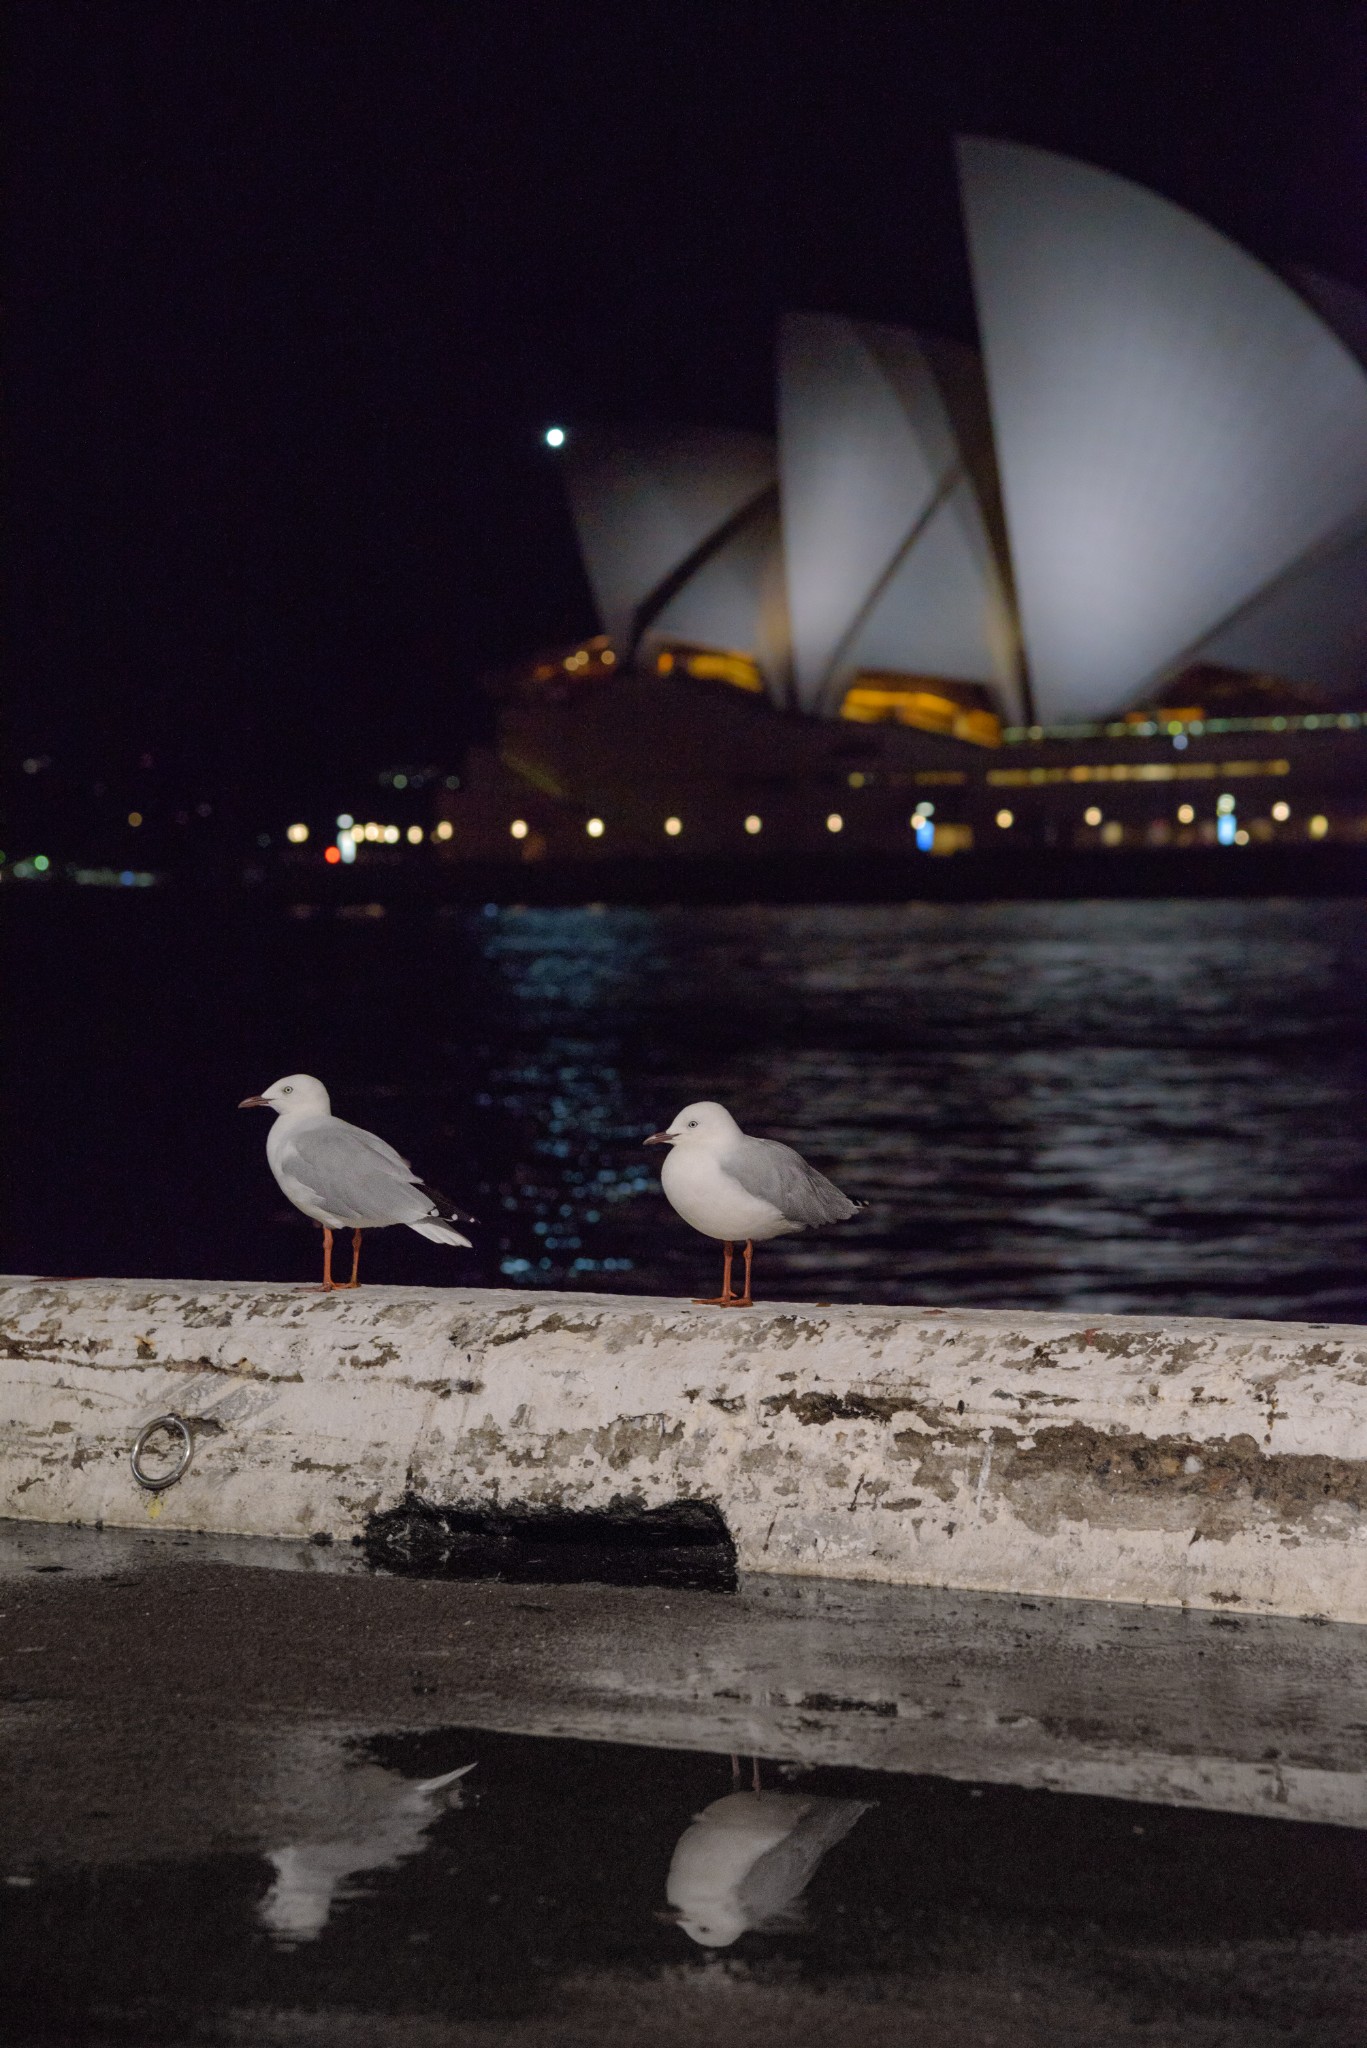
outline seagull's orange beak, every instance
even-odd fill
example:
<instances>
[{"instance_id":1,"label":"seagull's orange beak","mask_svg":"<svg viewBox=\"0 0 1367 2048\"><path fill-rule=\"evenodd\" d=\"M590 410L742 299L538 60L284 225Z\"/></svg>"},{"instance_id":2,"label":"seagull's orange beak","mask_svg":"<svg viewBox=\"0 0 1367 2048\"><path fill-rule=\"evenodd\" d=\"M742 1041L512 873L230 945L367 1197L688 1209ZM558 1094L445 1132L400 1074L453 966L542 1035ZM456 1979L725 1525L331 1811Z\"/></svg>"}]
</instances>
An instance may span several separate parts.
<instances>
[{"instance_id":1,"label":"seagull's orange beak","mask_svg":"<svg viewBox=\"0 0 1367 2048\"><path fill-rule=\"evenodd\" d=\"M241 1110L252 1107L272 1107L263 1096L255 1095L243 1099L238 1106Z\"/></svg>"},{"instance_id":2,"label":"seagull's orange beak","mask_svg":"<svg viewBox=\"0 0 1367 2048\"><path fill-rule=\"evenodd\" d=\"M646 1138L643 1142L646 1145L668 1144L674 1142L668 1132L659 1132Z\"/></svg>"}]
</instances>

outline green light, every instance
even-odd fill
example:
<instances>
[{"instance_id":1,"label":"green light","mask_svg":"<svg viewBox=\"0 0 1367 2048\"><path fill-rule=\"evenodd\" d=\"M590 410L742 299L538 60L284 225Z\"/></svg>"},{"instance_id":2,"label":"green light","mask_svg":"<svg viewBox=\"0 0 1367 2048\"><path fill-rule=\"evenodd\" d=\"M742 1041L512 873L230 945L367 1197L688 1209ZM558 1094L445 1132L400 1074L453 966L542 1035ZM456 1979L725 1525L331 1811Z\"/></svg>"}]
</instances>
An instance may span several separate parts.
<instances>
[{"instance_id":1,"label":"green light","mask_svg":"<svg viewBox=\"0 0 1367 2048\"><path fill-rule=\"evenodd\" d=\"M50 863L48 857L43 855L39 855L34 857L32 865L37 872L41 873L45 872L49 869Z\"/></svg>"}]
</instances>

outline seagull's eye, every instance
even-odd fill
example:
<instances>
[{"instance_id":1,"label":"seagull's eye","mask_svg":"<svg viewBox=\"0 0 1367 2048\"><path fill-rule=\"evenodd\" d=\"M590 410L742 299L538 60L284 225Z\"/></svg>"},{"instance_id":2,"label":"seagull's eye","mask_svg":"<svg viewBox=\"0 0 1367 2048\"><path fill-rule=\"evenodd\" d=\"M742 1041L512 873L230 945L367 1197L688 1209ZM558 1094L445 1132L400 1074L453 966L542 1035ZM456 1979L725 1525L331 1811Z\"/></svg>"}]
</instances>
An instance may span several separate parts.
<instances>
[{"instance_id":1,"label":"seagull's eye","mask_svg":"<svg viewBox=\"0 0 1367 2048\"><path fill-rule=\"evenodd\" d=\"M281 1092L287 1094L293 1092L292 1088L286 1085Z\"/></svg>"},{"instance_id":2,"label":"seagull's eye","mask_svg":"<svg viewBox=\"0 0 1367 2048\"><path fill-rule=\"evenodd\" d=\"M688 1128L698 1128L698 1119L692 1119L689 1124Z\"/></svg>"}]
</instances>

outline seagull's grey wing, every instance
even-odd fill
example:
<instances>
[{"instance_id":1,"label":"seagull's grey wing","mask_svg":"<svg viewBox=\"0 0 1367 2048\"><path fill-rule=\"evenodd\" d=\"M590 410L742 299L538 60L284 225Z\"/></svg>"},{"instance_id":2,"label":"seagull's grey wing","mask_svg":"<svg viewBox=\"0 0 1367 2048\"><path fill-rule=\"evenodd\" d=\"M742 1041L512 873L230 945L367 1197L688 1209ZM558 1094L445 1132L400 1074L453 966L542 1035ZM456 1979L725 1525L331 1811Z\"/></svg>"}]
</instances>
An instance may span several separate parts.
<instances>
[{"instance_id":1,"label":"seagull's grey wing","mask_svg":"<svg viewBox=\"0 0 1367 2048\"><path fill-rule=\"evenodd\" d=\"M871 1802L813 1797L795 1827L751 1866L737 1886L737 1900L751 1928L781 1923L784 1915L794 1907L826 1853L848 1834L871 1806Z\"/></svg>"},{"instance_id":2,"label":"seagull's grey wing","mask_svg":"<svg viewBox=\"0 0 1367 2048\"><path fill-rule=\"evenodd\" d=\"M313 1194L325 1211L357 1225L408 1222L433 1214L433 1203L417 1185L412 1170L396 1151L377 1136L340 1119L330 1118L294 1133L282 1153L281 1167Z\"/></svg>"},{"instance_id":3,"label":"seagull's grey wing","mask_svg":"<svg viewBox=\"0 0 1367 2048\"><path fill-rule=\"evenodd\" d=\"M790 1221L812 1228L841 1221L856 1213L862 1204L850 1199L811 1166L794 1149L777 1141L744 1136L721 1160L722 1167L751 1195L769 1202Z\"/></svg>"}]
</instances>

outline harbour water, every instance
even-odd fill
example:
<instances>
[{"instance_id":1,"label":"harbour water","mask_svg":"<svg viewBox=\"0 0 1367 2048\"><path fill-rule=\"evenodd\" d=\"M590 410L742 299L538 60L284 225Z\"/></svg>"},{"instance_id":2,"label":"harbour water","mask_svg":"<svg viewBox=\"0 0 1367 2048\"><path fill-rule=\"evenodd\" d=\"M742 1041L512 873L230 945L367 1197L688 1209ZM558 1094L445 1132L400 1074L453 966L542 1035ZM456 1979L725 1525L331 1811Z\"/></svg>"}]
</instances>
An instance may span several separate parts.
<instances>
[{"instance_id":1,"label":"harbour water","mask_svg":"<svg viewBox=\"0 0 1367 2048\"><path fill-rule=\"evenodd\" d=\"M14 1172L7 1264L15 1270L220 1278L314 1276L317 1240L278 1195L263 1162L264 1118L237 1114L237 1099L293 1068L321 1075L339 1113L379 1130L482 1221L473 1253L450 1253L400 1231L370 1237L362 1270L377 1278L688 1294L714 1291L716 1256L668 1212L644 1138L691 1098L722 1099L750 1130L790 1141L870 1207L843 1230L762 1248L756 1288L776 1297L1367 1320L1367 902L1282 900L737 907L333 907L241 897L225 908L156 891L111 895L29 888L9 891L18 1002L10 1077Z\"/></svg>"}]
</instances>

